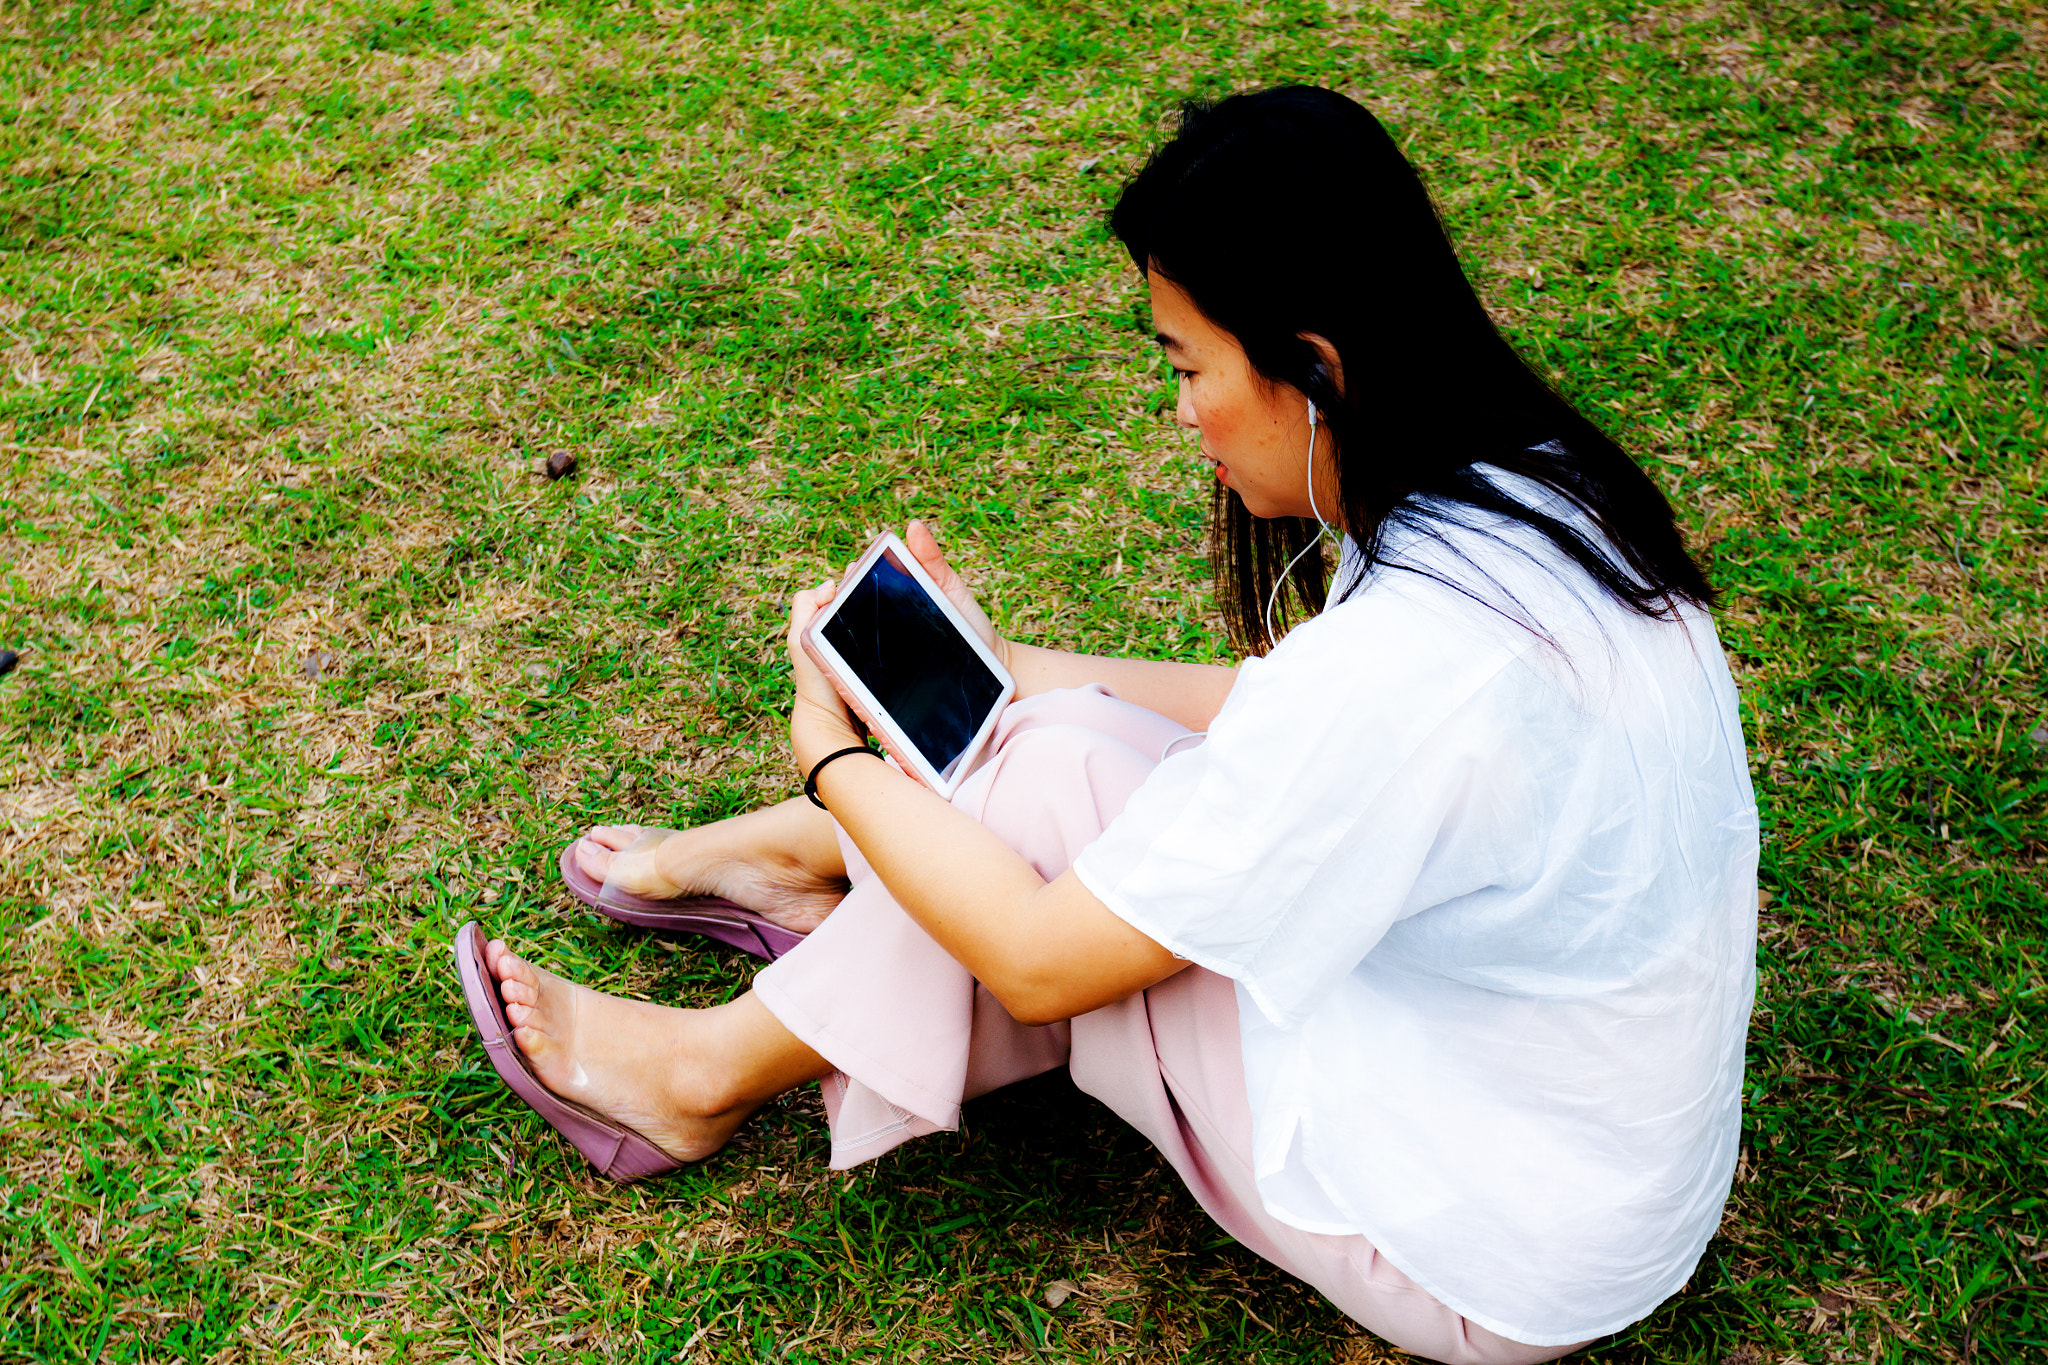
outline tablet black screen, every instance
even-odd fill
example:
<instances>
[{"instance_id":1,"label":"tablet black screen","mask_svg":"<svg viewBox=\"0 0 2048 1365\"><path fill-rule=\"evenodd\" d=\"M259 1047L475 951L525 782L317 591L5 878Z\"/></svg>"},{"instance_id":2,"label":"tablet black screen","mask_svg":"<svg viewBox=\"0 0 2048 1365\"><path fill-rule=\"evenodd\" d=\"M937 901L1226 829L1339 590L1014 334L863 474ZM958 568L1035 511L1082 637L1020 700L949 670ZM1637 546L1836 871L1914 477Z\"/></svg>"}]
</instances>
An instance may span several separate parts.
<instances>
[{"instance_id":1,"label":"tablet black screen","mask_svg":"<svg viewBox=\"0 0 2048 1365\"><path fill-rule=\"evenodd\" d=\"M946 776L974 738L1003 689L1001 683L919 585L893 558L893 552L884 552L853 588L820 633L937 771Z\"/></svg>"}]
</instances>

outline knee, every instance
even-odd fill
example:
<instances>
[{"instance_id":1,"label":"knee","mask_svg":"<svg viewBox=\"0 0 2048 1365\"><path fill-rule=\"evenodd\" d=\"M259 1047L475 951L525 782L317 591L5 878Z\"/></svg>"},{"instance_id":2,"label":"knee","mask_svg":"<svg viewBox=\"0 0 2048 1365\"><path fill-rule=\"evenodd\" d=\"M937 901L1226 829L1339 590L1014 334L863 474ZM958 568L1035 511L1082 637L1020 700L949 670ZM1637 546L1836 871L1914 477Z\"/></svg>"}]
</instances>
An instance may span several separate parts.
<instances>
[{"instance_id":1,"label":"knee","mask_svg":"<svg viewBox=\"0 0 2048 1365\"><path fill-rule=\"evenodd\" d=\"M1039 870L1050 878L1082 847L1096 839L1157 762L1118 738L1081 725L1060 724L1038 727L1014 737L1000 750L980 815L983 822L1037 862L1051 860Z\"/></svg>"},{"instance_id":2,"label":"knee","mask_svg":"<svg viewBox=\"0 0 2048 1365\"><path fill-rule=\"evenodd\" d=\"M1093 683L1081 687L1058 689L1029 697L1013 704L1011 710L1025 728L1054 728L1070 725L1086 728L1143 746L1157 731L1163 735L1184 733L1183 727L1159 714L1121 698L1102 685Z\"/></svg>"},{"instance_id":3,"label":"knee","mask_svg":"<svg viewBox=\"0 0 2048 1365\"><path fill-rule=\"evenodd\" d=\"M1064 782L1089 779L1089 775L1103 768L1127 767L1147 772L1155 762L1118 737L1079 723L1057 723L1037 726L1013 736L999 751L1000 768L994 779L998 790L1006 785L1056 786Z\"/></svg>"}]
</instances>

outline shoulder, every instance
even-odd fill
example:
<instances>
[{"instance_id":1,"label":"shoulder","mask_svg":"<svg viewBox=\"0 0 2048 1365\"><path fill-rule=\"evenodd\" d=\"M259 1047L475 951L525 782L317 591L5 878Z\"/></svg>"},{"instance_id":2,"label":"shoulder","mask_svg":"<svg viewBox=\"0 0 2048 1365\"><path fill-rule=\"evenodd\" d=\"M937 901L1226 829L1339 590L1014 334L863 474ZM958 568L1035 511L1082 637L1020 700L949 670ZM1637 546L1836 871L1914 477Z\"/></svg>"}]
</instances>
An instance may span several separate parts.
<instances>
[{"instance_id":1,"label":"shoulder","mask_svg":"<svg viewBox=\"0 0 2048 1365\"><path fill-rule=\"evenodd\" d=\"M1512 626L1520 635L1542 641L1559 659L1578 663L1583 655L1603 649L1615 634L1674 622L1648 619L1610 591L1552 537L1555 531L1576 540L1625 579L1634 576L1599 525L1569 497L1532 478L1477 464L1470 471L1500 503L1492 508L1446 497L1413 496L1396 507L1383 527L1370 562L1348 541L1332 596L1341 601L1387 592L1413 599L1457 622L1483 627Z\"/></svg>"},{"instance_id":2,"label":"shoulder","mask_svg":"<svg viewBox=\"0 0 2048 1365\"><path fill-rule=\"evenodd\" d=\"M1541 641L1484 612L1463 612L1429 580L1391 575L1296 627L1266 657L1247 659L1210 731L1216 759L1225 767L1233 754L1252 764L1283 754L1311 767L1341 753L1391 769L1449 725L1462 727L1482 712L1526 712L1543 679L1517 662Z\"/></svg>"},{"instance_id":3,"label":"shoulder","mask_svg":"<svg viewBox=\"0 0 2048 1365\"><path fill-rule=\"evenodd\" d=\"M1514 633L1437 574L1381 562L1356 590L1293 629L1264 658L1247 660L1241 670L1281 680L1341 672L1359 687L1390 686L1411 675L1494 671L1532 643L1526 632Z\"/></svg>"}]
</instances>

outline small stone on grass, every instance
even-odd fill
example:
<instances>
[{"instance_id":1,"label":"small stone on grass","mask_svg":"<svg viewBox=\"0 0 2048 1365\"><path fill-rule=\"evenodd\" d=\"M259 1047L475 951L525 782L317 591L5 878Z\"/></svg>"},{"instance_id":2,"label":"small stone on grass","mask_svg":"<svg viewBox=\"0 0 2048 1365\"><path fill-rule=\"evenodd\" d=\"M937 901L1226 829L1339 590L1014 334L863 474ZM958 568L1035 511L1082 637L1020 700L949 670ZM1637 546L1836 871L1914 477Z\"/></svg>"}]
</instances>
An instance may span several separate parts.
<instances>
[{"instance_id":1,"label":"small stone on grass","mask_svg":"<svg viewBox=\"0 0 2048 1365\"><path fill-rule=\"evenodd\" d=\"M565 449L553 451L548 457L545 466L546 476L551 480L558 480L574 472L577 466L577 460L573 453Z\"/></svg>"}]
</instances>

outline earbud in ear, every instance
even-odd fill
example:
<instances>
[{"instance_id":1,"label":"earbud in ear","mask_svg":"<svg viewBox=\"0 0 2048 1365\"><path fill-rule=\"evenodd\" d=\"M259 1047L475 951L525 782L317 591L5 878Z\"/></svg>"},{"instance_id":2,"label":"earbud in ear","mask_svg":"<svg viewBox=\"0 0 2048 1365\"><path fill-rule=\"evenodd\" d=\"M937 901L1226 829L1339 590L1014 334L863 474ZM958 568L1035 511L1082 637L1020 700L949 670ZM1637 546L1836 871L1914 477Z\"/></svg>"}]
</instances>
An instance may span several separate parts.
<instances>
[{"instance_id":1,"label":"earbud in ear","mask_svg":"<svg viewBox=\"0 0 2048 1365\"><path fill-rule=\"evenodd\" d=\"M1279 593L1302 558L1322 543L1322 536L1331 530L1323 518L1315 499L1316 439L1319 411L1313 399L1306 399L1309 424L1309 439L1306 466L1306 492L1311 513L1321 527L1316 537L1298 551L1274 581L1263 614L1266 638L1269 644L1277 644L1278 640L1273 621L1273 613Z\"/></svg>"}]
</instances>

